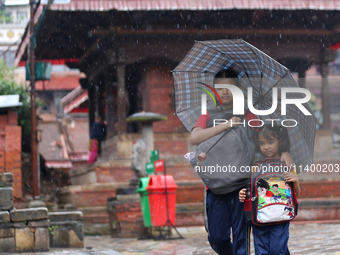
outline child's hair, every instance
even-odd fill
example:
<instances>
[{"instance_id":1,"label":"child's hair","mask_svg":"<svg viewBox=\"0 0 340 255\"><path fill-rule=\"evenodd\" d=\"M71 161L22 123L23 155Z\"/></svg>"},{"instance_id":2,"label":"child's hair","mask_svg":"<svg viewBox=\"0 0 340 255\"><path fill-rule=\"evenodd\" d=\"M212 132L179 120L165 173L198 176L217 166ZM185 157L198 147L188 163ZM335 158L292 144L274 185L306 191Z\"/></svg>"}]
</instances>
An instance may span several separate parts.
<instances>
[{"instance_id":1,"label":"child's hair","mask_svg":"<svg viewBox=\"0 0 340 255\"><path fill-rule=\"evenodd\" d=\"M214 80L214 85L220 80L226 79L228 78L232 79L235 83L237 87L240 87L240 83L239 82L237 73L234 70L230 69L225 69L220 71L215 75Z\"/></svg>"},{"instance_id":2,"label":"child's hair","mask_svg":"<svg viewBox=\"0 0 340 255\"><path fill-rule=\"evenodd\" d=\"M261 127L252 129L254 130L254 140L256 147L256 152L258 152L262 153L260 149L259 142L259 136L262 135L265 139L269 139L271 135L272 136L279 140L279 150L280 156L282 152L289 152L290 145L288 133L287 128L282 126L274 125L270 124L266 124Z\"/></svg>"},{"instance_id":3,"label":"child's hair","mask_svg":"<svg viewBox=\"0 0 340 255\"><path fill-rule=\"evenodd\" d=\"M222 78L238 78L238 76L236 72L231 69L225 69L220 71L215 75L215 79Z\"/></svg>"},{"instance_id":4,"label":"child's hair","mask_svg":"<svg viewBox=\"0 0 340 255\"><path fill-rule=\"evenodd\" d=\"M272 186L273 188L276 187L278 188L278 184L273 184Z\"/></svg>"},{"instance_id":5,"label":"child's hair","mask_svg":"<svg viewBox=\"0 0 340 255\"><path fill-rule=\"evenodd\" d=\"M256 188L261 187L261 188L265 188L265 189L269 190L269 184L266 180L262 179L258 180L256 184Z\"/></svg>"}]
</instances>

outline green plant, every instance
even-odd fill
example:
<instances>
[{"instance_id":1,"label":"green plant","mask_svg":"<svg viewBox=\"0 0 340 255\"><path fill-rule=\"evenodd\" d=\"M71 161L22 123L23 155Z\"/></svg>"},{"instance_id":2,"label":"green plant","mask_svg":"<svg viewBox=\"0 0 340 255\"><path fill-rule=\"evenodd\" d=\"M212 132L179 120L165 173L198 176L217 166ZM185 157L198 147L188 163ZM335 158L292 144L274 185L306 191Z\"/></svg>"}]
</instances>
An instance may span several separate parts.
<instances>
[{"instance_id":1,"label":"green plant","mask_svg":"<svg viewBox=\"0 0 340 255\"><path fill-rule=\"evenodd\" d=\"M47 229L49 229L51 235L54 235L54 229L58 229L60 227L56 226L51 226Z\"/></svg>"},{"instance_id":2,"label":"green plant","mask_svg":"<svg viewBox=\"0 0 340 255\"><path fill-rule=\"evenodd\" d=\"M13 17L11 13L7 11L3 10L0 10L0 22L3 23L11 23L13 19Z\"/></svg>"},{"instance_id":3,"label":"green plant","mask_svg":"<svg viewBox=\"0 0 340 255\"><path fill-rule=\"evenodd\" d=\"M10 95L19 94L19 100L23 105L17 108L18 118L18 122L22 129L22 150L26 152L30 152L30 129L31 131L30 125L31 121L30 120L30 96L23 85L16 83L15 79L14 68L8 67L2 59L0 59L0 95ZM42 103L37 100L36 101L37 107Z\"/></svg>"}]
</instances>

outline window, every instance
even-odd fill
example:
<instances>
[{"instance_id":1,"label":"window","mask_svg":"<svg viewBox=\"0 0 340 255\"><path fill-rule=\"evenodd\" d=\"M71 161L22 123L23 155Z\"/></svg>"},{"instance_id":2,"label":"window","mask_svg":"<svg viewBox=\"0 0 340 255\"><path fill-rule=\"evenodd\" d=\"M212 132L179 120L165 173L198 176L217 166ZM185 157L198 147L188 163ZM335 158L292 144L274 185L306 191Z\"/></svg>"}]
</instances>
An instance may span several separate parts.
<instances>
[{"instance_id":1,"label":"window","mask_svg":"<svg viewBox=\"0 0 340 255\"><path fill-rule=\"evenodd\" d=\"M0 54L0 58L4 59L5 64L10 67L13 67L14 63L15 56L15 52L13 51L4 51L6 52L1 52Z\"/></svg>"},{"instance_id":2,"label":"window","mask_svg":"<svg viewBox=\"0 0 340 255\"><path fill-rule=\"evenodd\" d=\"M17 23L27 23L28 19L28 13L24 11L18 11L17 14Z\"/></svg>"}]
</instances>

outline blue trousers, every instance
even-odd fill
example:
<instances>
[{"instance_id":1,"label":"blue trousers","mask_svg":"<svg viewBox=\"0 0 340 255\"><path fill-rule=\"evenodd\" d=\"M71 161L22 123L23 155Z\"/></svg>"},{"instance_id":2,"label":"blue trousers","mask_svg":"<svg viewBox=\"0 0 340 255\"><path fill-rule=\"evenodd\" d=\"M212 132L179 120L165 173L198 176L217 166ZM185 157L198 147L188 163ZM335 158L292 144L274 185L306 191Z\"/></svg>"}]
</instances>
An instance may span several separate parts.
<instances>
[{"instance_id":1,"label":"blue trousers","mask_svg":"<svg viewBox=\"0 0 340 255\"><path fill-rule=\"evenodd\" d=\"M213 250L220 255L249 255L249 237L250 227L245 223L244 216L244 204L239 202L239 190L233 192L225 195L216 195L208 189L206 200L206 209L208 221L207 228L209 234L208 239ZM232 234L233 242L231 242L230 235L232 228Z\"/></svg>"},{"instance_id":2,"label":"blue trousers","mask_svg":"<svg viewBox=\"0 0 340 255\"><path fill-rule=\"evenodd\" d=\"M253 226L253 233L254 241L255 255L291 255L288 249L289 229L289 223L284 223L284 224L265 226Z\"/></svg>"}]
</instances>

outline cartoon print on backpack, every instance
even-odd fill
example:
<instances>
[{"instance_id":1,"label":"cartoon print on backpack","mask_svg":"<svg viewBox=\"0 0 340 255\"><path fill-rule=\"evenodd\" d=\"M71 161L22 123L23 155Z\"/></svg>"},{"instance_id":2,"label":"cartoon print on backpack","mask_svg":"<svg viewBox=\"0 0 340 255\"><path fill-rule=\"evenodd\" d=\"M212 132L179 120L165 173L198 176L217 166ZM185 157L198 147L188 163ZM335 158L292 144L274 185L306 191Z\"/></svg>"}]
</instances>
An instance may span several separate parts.
<instances>
[{"instance_id":1,"label":"cartoon print on backpack","mask_svg":"<svg viewBox=\"0 0 340 255\"><path fill-rule=\"evenodd\" d=\"M284 203L288 205L292 205L291 190L289 183L284 181L283 177L280 175L271 175L270 178L260 178L257 182L257 189L259 198L258 209L269 203Z\"/></svg>"},{"instance_id":2,"label":"cartoon print on backpack","mask_svg":"<svg viewBox=\"0 0 340 255\"><path fill-rule=\"evenodd\" d=\"M268 182L264 179L259 179L257 182L256 186L258 194L258 209L259 209L268 204L271 203L271 198L273 197L273 193L270 191L269 190L269 186Z\"/></svg>"},{"instance_id":3,"label":"cartoon print on backpack","mask_svg":"<svg viewBox=\"0 0 340 255\"><path fill-rule=\"evenodd\" d=\"M272 185L273 198L275 201L276 202L282 202L281 195L281 191L279 189L278 183L277 185L276 183Z\"/></svg>"},{"instance_id":4,"label":"cartoon print on backpack","mask_svg":"<svg viewBox=\"0 0 340 255\"><path fill-rule=\"evenodd\" d=\"M294 218L294 208L292 207L285 207L284 210L285 212L287 209L287 214L290 218Z\"/></svg>"},{"instance_id":5,"label":"cartoon print on backpack","mask_svg":"<svg viewBox=\"0 0 340 255\"><path fill-rule=\"evenodd\" d=\"M283 179L282 175L273 173L266 175L259 178L256 183L256 187L258 200L257 215L257 221L262 222L271 222L275 219L274 221L280 221L289 219L294 218L294 211L291 194L291 189L290 184Z\"/></svg>"},{"instance_id":6,"label":"cartoon print on backpack","mask_svg":"<svg viewBox=\"0 0 340 255\"><path fill-rule=\"evenodd\" d=\"M290 182L285 182L285 194L287 199L286 202L287 204L293 206L293 202L291 193L291 189L289 183Z\"/></svg>"}]
</instances>

